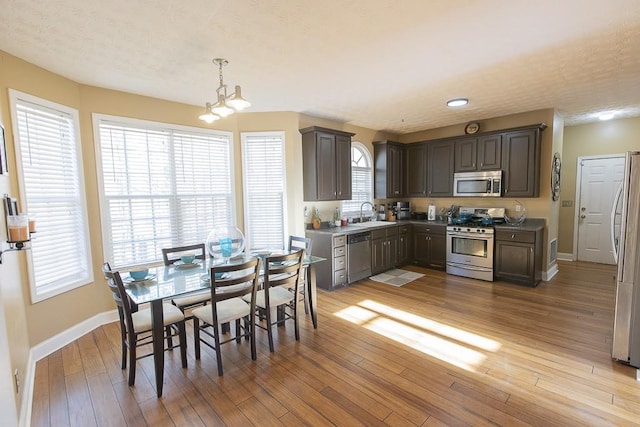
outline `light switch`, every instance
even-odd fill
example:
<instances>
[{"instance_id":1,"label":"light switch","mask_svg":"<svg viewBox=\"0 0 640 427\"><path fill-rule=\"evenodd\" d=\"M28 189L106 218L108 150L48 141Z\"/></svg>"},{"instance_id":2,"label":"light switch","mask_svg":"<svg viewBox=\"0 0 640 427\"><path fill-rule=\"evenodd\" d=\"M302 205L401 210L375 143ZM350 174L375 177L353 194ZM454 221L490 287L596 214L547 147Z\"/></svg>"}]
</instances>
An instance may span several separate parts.
<instances>
[{"instance_id":1,"label":"light switch","mask_svg":"<svg viewBox=\"0 0 640 427\"><path fill-rule=\"evenodd\" d=\"M573 207L573 201L571 200L562 200L561 205L563 207Z\"/></svg>"}]
</instances>

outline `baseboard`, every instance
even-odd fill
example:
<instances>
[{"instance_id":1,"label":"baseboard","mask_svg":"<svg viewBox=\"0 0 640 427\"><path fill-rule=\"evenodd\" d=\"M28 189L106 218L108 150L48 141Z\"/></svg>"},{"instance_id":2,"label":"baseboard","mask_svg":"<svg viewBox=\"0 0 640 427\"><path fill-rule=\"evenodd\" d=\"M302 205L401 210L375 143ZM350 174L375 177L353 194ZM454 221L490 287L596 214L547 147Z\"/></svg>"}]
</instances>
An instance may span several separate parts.
<instances>
[{"instance_id":1,"label":"baseboard","mask_svg":"<svg viewBox=\"0 0 640 427\"><path fill-rule=\"evenodd\" d=\"M35 366L38 361L100 326L119 320L117 309L112 311L104 312L84 321L37 345L31 348L28 357L25 376L23 383L25 388L23 391L20 419L20 427L28 427L31 425L31 415L33 400L33 394L35 375Z\"/></svg>"},{"instance_id":2,"label":"baseboard","mask_svg":"<svg viewBox=\"0 0 640 427\"><path fill-rule=\"evenodd\" d=\"M548 270L543 272L542 276L542 280L544 281L548 281L552 279L558 272L559 271L557 263L550 266Z\"/></svg>"},{"instance_id":3,"label":"baseboard","mask_svg":"<svg viewBox=\"0 0 640 427\"><path fill-rule=\"evenodd\" d=\"M557 259L563 261L575 261L575 258L573 253L558 253L557 255Z\"/></svg>"}]
</instances>

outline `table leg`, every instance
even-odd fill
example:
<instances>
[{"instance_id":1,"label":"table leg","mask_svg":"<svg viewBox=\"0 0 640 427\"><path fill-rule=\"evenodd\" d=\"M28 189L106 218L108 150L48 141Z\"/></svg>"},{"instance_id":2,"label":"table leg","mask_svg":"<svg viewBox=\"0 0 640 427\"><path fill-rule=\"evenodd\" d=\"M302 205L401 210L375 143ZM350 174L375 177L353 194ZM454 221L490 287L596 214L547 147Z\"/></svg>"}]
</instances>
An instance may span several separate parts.
<instances>
[{"instance_id":1,"label":"table leg","mask_svg":"<svg viewBox=\"0 0 640 427\"><path fill-rule=\"evenodd\" d=\"M162 299L151 301L150 306L151 310L152 330L153 341L152 342L157 394L158 398L162 396L163 386L164 362L164 327Z\"/></svg>"},{"instance_id":2,"label":"table leg","mask_svg":"<svg viewBox=\"0 0 640 427\"><path fill-rule=\"evenodd\" d=\"M316 279L315 268L314 264L310 264L307 269L307 288L306 293L309 301L309 308L313 323L314 329L317 329L317 302L316 283Z\"/></svg>"}]
</instances>

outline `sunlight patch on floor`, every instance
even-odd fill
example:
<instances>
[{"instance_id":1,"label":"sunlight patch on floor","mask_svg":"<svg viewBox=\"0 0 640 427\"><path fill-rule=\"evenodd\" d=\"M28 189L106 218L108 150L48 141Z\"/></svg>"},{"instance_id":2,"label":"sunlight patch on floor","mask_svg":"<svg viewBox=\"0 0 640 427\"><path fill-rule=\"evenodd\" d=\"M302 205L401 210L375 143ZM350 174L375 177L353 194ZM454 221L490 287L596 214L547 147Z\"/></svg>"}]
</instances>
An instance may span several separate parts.
<instances>
[{"instance_id":1,"label":"sunlight patch on floor","mask_svg":"<svg viewBox=\"0 0 640 427\"><path fill-rule=\"evenodd\" d=\"M333 314L338 317L365 328L416 350L471 372L487 358L480 350L495 352L499 350L501 346L499 342L426 318L419 316L370 300L365 300L356 305L352 305Z\"/></svg>"},{"instance_id":2,"label":"sunlight patch on floor","mask_svg":"<svg viewBox=\"0 0 640 427\"><path fill-rule=\"evenodd\" d=\"M495 352L499 350L501 346L499 342L445 324L423 317L412 314L402 310L395 309L386 305L369 300L365 300L358 304L360 306L376 312L399 320L408 323L413 324L419 327L453 339L487 351Z\"/></svg>"}]
</instances>

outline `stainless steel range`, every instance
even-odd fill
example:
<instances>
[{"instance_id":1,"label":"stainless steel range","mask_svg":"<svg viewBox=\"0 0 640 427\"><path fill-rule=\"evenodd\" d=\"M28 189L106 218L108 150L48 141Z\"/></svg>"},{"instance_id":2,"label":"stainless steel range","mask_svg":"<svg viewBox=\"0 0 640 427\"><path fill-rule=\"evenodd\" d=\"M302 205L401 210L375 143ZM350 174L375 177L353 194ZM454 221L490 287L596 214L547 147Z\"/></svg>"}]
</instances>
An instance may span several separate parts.
<instances>
[{"instance_id":1,"label":"stainless steel range","mask_svg":"<svg viewBox=\"0 0 640 427\"><path fill-rule=\"evenodd\" d=\"M484 280L493 281L494 245L494 223L504 222L505 208L487 208L461 207L457 215L452 217L447 229L447 264L446 269L447 273L462 276Z\"/></svg>"}]
</instances>

